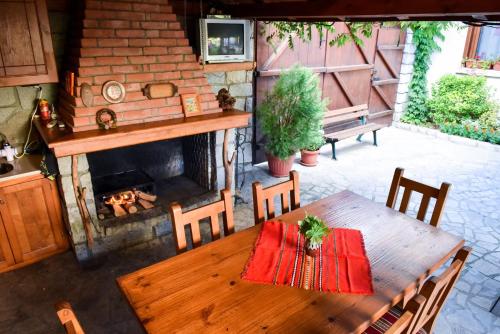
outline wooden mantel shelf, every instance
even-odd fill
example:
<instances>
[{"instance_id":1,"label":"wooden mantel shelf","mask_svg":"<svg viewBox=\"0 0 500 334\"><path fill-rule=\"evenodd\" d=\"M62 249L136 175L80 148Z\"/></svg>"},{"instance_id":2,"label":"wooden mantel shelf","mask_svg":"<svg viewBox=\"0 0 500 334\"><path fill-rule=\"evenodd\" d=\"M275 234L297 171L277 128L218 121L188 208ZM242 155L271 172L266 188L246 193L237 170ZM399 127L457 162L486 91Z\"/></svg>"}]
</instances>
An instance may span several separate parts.
<instances>
[{"instance_id":1,"label":"wooden mantel shelf","mask_svg":"<svg viewBox=\"0 0 500 334\"><path fill-rule=\"evenodd\" d=\"M221 130L248 126L249 118L252 114L242 111L232 111L205 115L154 122L122 126L115 129L107 130L94 130L72 133L69 129L63 130L56 128L49 129L36 119L35 124L41 136L50 149L53 151L56 157L60 157L93 152L151 142L187 136Z\"/></svg>"}]
</instances>

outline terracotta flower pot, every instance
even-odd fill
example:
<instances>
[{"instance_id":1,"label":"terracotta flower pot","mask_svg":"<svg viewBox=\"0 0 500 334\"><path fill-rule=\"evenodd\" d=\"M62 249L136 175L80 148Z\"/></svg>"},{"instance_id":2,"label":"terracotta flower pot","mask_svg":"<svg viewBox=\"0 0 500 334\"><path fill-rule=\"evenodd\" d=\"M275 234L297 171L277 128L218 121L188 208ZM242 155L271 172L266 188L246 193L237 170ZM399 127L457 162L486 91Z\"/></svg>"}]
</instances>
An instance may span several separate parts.
<instances>
[{"instance_id":1,"label":"terracotta flower pot","mask_svg":"<svg viewBox=\"0 0 500 334\"><path fill-rule=\"evenodd\" d=\"M301 158L300 163L305 166L311 167L316 166L318 162L317 161L319 153L319 150L314 151L304 150L306 149L302 150L301 151Z\"/></svg>"},{"instance_id":2,"label":"terracotta flower pot","mask_svg":"<svg viewBox=\"0 0 500 334\"><path fill-rule=\"evenodd\" d=\"M285 160L282 160L276 157L271 154L267 153L266 156L267 156L269 169L271 175L275 177L287 177L292 167L295 156L296 155L292 155Z\"/></svg>"}]
</instances>

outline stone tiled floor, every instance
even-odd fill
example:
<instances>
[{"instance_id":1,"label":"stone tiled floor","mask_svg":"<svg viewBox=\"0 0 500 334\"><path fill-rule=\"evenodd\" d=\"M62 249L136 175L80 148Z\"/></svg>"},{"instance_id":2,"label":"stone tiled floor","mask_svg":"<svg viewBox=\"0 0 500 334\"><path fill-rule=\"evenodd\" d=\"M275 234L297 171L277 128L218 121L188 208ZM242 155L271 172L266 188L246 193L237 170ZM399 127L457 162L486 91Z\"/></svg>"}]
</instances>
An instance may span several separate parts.
<instances>
[{"instance_id":1,"label":"stone tiled floor","mask_svg":"<svg viewBox=\"0 0 500 334\"><path fill-rule=\"evenodd\" d=\"M395 128L387 128L379 132L379 147L374 147L368 142L360 144L350 139L338 144L338 161L332 161L330 157L331 149L326 146L322 149L319 166L310 169L295 163L294 168L300 172L302 200L304 204L345 189L351 190L377 202L385 202L394 168L400 166L406 169L405 175L436 186L444 180L453 184L441 226L452 233L463 236L475 250L452 295L439 317L436 334L458 333L463 334L500 333L500 318L489 312L500 293L500 170L500 153L487 150L480 147L470 147ZM142 333L115 283L115 278L173 255L174 249L170 236L145 244L109 255L106 262L93 270L83 270L75 262L69 252L17 271L0 275L0 333L58 333L62 331L57 322L52 306L56 300L67 299L72 303L88 333ZM249 204L241 204L236 207L235 217L238 230L253 224L250 190L251 182L258 180L267 185L282 181L271 177L267 173L267 165L257 165L247 173L242 195Z\"/></svg>"},{"instance_id":2,"label":"stone tiled floor","mask_svg":"<svg viewBox=\"0 0 500 334\"><path fill-rule=\"evenodd\" d=\"M295 163L294 168L300 172L301 180L301 197L304 204L324 197L342 190L347 189L380 203L385 203L395 167L404 167L406 176L437 187L444 181L452 184L440 227L450 232L464 237L469 245L473 247L473 253L454 291L448 301L437 322L436 334L458 333L463 334L500 333L500 318L489 312L500 295L500 152L477 147L471 147L396 128L388 128L379 132L379 147L370 146L370 136L366 136L366 141L361 144L352 139L337 143L337 161L330 160L331 149L327 146L322 148L320 164L314 168L308 168ZM262 164L255 167L246 178L247 185L243 191L243 198L250 198L250 183L258 179L266 185L279 182L267 175L267 164ZM415 205L420 201L420 196L413 196L409 212L415 217Z\"/></svg>"}]
</instances>

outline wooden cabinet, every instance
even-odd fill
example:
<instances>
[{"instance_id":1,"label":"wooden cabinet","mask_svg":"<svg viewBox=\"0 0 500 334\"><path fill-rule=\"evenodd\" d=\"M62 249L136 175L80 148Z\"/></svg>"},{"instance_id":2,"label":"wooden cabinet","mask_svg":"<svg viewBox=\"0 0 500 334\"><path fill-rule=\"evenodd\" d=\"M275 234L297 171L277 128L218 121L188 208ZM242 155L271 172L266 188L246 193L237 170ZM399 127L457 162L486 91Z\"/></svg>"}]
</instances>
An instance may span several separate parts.
<instances>
[{"instance_id":1,"label":"wooden cabinet","mask_svg":"<svg viewBox=\"0 0 500 334\"><path fill-rule=\"evenodd\" d=\"M2 224L0 222L0 271L15 264L15 261L13 256L8 238L5 230Z\"/></svg>"},{"instance_id":2,"label":"wooden cabinet","mask_svg":"<svg viewBox=\"0 0 500 334\"><path fill-rule=\"evenodd\" d=\"M0 240L1 244L0 263L0 271L8 270L34 262L65 250L69 247L62 219L62 214L56 184L49 180L44 178L7 186L0 188Z\"/></svg>"},{"instance_id":3,"label":"wooden cabinet","mask_svg":"<svg viewBox=\"0 0 500 334\"><path fill-rule=\"evenodd\" d=\"M25 85L54 82L58 81L56 66L46 5L45 0L0 0L0 87L8 86Z\"/></svg>"}]
</instances>

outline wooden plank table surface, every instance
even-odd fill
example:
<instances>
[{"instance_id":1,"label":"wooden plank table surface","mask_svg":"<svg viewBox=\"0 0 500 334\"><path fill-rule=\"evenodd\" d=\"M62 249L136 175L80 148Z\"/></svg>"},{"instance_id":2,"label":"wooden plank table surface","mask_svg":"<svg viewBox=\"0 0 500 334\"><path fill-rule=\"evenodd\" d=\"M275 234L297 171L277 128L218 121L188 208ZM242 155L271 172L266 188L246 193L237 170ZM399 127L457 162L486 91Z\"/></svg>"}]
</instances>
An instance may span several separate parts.
<instances>
[{"instance_id":1,"label":"wooden plank table surface","mask_svg":"<svg viewBox=\"0 0 500 334\"><path fill-rule=\"evenodd\" d=\"M147 333L254 333L258 332L275 333L360 333L389 309L403 299L405 292L412 294L417 285L443 264L463 246L465 240L347 191L343 191L276 218L288 223L295 223L304 217L305 212L318 216L326 221L330 227L354 228L362 231L366 249L371 265L375 294L370 296L324 293L289 287L260 284L242 280L240 276L250 255L261 226L256 226L124 276L118 278L118 284Z\"/></svg>"}]
</instances>

